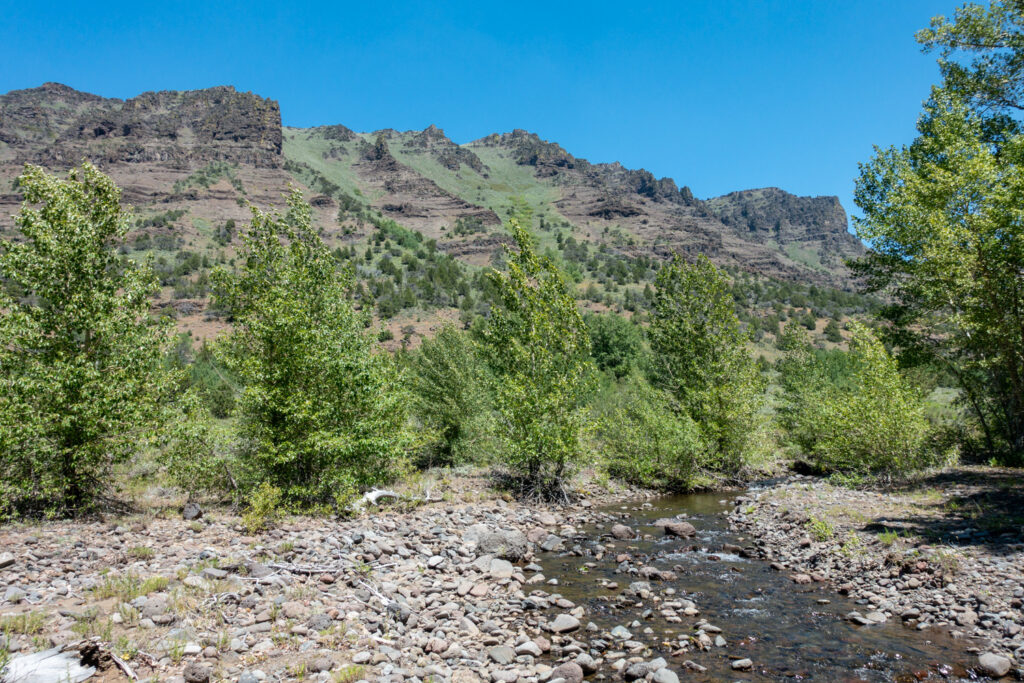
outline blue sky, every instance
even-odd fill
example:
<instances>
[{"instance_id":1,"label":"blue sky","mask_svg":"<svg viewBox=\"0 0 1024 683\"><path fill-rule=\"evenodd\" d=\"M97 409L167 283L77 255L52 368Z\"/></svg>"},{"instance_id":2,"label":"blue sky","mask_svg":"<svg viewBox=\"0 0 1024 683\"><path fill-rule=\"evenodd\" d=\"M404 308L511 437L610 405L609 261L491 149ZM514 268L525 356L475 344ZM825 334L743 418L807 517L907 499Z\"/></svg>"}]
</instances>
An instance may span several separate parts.
<instances>
[{"instance_id":1,"label":"blue sky","mask_svg":"<svg viewBox=\"0 0 1024 683\"><path fill-rule=\"evenodd\" d=\"M857 162L869 158L873 146L909 142L921 104L937 74L933 56L921 54L912 36L935 14L950 14L959 3L916 0L825 0L666 2L522 2L502 5L478 2L315 3L245 2L162 3L156 8L133 3L16 3L6 0L0 32L0 92L56 81L104 96L127 98L145 90L189 89L228 84L279 100L285 125L302 126L342 123L356 130L421 129L433 122L458 142L525 127L591 161L616 161L674 178L704 198L743 188L777 186L802 195L838 195L850 211Z\"/></svg>"}]
</instances>

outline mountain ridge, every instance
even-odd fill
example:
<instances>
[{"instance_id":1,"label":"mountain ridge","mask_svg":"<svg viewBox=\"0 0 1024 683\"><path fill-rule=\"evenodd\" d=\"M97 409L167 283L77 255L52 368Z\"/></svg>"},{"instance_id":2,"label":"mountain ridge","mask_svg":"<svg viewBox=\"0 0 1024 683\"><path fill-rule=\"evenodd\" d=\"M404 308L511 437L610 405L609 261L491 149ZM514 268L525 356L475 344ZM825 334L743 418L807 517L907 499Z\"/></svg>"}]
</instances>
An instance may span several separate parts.
<instances>
[{"instance_id":1,"label":"mountain ridge","mask_svg":"<svg viewBox=\"0 0 1024 683\"><path fill-rule=\"evenodd\" d=\"M627 261L666 259L677 253L691 258L702 252L722 267L776 279L850 290L855 286L844 260L864 253L864 247L848 231L845 211L836 197L800 197L776 188L741 190L709 199L696 198L687 185L615 162L593 163L525 129L491 134L465 144L454 143L437 124L418 131L379 130L360 133L340 124L303 128L283 126L278 101L226 86L187 91L146 92L124 100L89 94L55 82L0 95L0 188L11 188L24 163L35 163L57 172L89 159L114 178L140 216L133 239L157 240L179 252L192 249L216 258L229 258L236 245L223 241L224 224L248 220L248 205L282 207L282 195L290 185L301 188L313 205L313 217L328 244L339 248L367 244L380 221L390 219L436 243L437 248L471 267L489 264L508 237L502 223L512 216L527 217L544 248L559 249L567 238ZM8 228L21 200L14 189L0 194L0 229Z\"/></svg>"}]
</instances>

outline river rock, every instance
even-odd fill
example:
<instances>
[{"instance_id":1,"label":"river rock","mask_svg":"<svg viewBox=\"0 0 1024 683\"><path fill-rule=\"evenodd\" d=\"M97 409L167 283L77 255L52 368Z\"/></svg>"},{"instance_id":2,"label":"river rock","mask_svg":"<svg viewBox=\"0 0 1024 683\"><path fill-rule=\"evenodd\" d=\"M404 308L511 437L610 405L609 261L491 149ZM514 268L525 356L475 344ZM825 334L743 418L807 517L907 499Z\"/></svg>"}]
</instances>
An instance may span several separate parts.
<instances>
[{"instance_id":1,"label":"river rock","mask_svg":"<svg viewBox=\"0 0 1024 683\"><path fill-rule=\"evenodd\" d=\"M744 658L733 661L731 665L732 669L737 670L750 670L753 666L753 662L748 658Z\"/></svg>"},{"instance_id":2,"label":"river rock","mask_svg":"<svg viewBox=\"0 0 1024 683\"><path fill-rule=\"evenodd\" d=\"M679 683L679 676L668 668L662 668L655 671L651 679L653 683Z\"/></svg>"},{"instance_id":3,"label":"river rock","mask_svg":"<svg viewBox=\"0 0 1024 683\"><path fill-rule=\"evenodd\" d=\"M628 526L621 524L615 524L611 529L611 533L614 538L621 540L628 540L633 539L636 535L634 531Z\"/></svg>"},{"instance_id":4,"label":"river rock","mask_svg":"<svg viewBox=\"0 0 1024 683\"><path fill-rule=\"evenodd\" d=\"M208 683L211 677L211 670L207 667L198 663L193 662L186 665L183 672L183 676L186 683Z\"/></svg>"},{"instance_id":5,"label":"river rock","mask_svg":"<svg viewBox=\"0 0 1024 683\"><path fill-rule=\"evenodd\" d=\"M570 662L559 665L551 673L550 680L561 678L568 683L582 683L584 677L584 673L581 667L576 662Z\"/></svg>"},{"instance_id":6,"label":"river rock","mask_svg":"<svg viewBox=\"0 0 1024 683\"><path fill-rule=\"evenodd\" d=\"M576 618L568 614L559 614L549 625L549 629L555 633L564 633L577 630L580 626L580 621Z\"/></svg>"},{"instance_id":7,"label":"river rock","mask_svg":"<svg viewBox=\"0 0 1024 683\"><path fill-rule=\"evenodd\" d=\"M495 558L490 561L489 572L490 576L495 579L502 579L511 578L514 573L514 566L506 560Z\"/></svg>"},{"instance_id":8,"label":"river rock","mask_svg":"<svg viewBox=\"0 0 1024 683\"><path fill-rule=\"evenodd\" d=\"M517 561L521 559L526 555L529 546L525 534L518 530L493 530L483 524L474 524L463 533L463 540L468 543L474 543L478 555L490 554L506 560Z\"/></svg>"},{"instance_id":9,"label":"river rock","mask_svg":"<svg viewBox=\"0 0 1024 683\"><path fill-rule=\"evenodd\" d=\"M660 519L655 522L655 526L662 527L667 535L686 538L694 536L696 531L692 524L678 519Z\"/></svg>"},{"instance_id":10,"label":"river rock","mask_svg":"<svg viewBox=\"0 0 1024 683\"><path fill-rule=\"evenodd\" d=\"M1012 665L1011 661L1006 657L993 653L985 653L979 656L979 665L986 674L996 678L1000 678L1004 676L1009 672Z\"/></svg>"},{"instance_id":11,"label":"river rock","mask_svg":"<svg viewBox=\"0 0 1024 683\"><path fill-rule=\"evenodd\" d=\"M492 661L500 665L505 665L515 661L515 652L510 646L502 645L491 647L488 651L488 655Z\"/></svg>"}]
</instances>

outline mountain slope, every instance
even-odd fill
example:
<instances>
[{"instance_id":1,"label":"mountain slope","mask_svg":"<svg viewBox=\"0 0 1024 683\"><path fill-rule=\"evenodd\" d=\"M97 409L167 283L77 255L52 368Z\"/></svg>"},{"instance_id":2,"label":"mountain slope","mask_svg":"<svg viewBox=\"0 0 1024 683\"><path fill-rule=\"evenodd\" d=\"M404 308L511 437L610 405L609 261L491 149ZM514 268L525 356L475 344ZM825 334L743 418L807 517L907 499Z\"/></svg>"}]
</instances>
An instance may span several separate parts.
<instances>
[{"instance_id":1,"label":"mountain slope","mask_svg":"<svg viewBox=\"0 0 1024 683\"><path fill-rule=\"evenodd\" d=\"M326 240L359 262L378 302L390 295L400 301L381 310L402 310L426 296L432 304L472 308L474 297L464 294L476 266L490 262L508 237L503 222L514 215L531 223L542 247L561 252L582 289L599 286L603 303L637 301L637 286L652 274L657 261L676 253L692 256L703 252L721 266L778 280L850 290L853 285L843 260L863 253L863 246L846 231L846 216L836 197L797 197L776 188L746 190L704 201L671 180L613 163L594 164L524 130L494 135L459 145L433 125L422 131L380 130L363 134L339 125L300 129L283 127L277 102L226 86L194 91L145 93L127 100L104 98L50 83L0 96L0 230L8 228L21 200L12 182L26 162L61 171L89 158L114 178L138 213L129 251L154 254L165 286L164 303L196 330L208 319L203 274L211 263L231 261L237 244L236 227L248 219L248 205L281 206L289 184L301 187L314 208L314 218ZM436 268L458 273L446 277L447 294L438 294L434 285L394 274L389 285L380 284L393 267L386 259L402 260L402 268L426 268L416 278L432 278ZM434 252L454 258L454 265L443 265Z\"/></svg>"}]
</instances>

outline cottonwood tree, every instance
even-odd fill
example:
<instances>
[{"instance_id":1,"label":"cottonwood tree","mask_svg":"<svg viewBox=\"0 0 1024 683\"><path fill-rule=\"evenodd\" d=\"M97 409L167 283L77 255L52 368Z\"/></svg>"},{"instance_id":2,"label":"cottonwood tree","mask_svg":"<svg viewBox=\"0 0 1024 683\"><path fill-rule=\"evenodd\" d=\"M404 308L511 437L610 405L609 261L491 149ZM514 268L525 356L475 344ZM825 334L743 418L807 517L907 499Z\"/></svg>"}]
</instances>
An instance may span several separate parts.
<instances>
[{"instance_id":1,"label":"cottonwood tree","mask_svg":"<svg viewBox=\"0 0 1024 683\"><path fill-rule=\"evenodd\" d=\"M742 330L726 275L716 268L707 257L700 255L695 263L689 264L677 257L662 267L656 278L656 290L649 334L656 370L655 382L674 398L676 411L687 416L699 426L704 441L710 449L709 466L720 472L738 472L758 454L763 445L759 411L762 405L763 385L755 363L745 346L749 338Z\"/></svg>"},{"instance_id":2,"label":"cottonwood tree","mask_svg":"<svg viewBox=\"0 0 1024 683\"><path fill-rule=\"evenodd\" d=\"M483 348L496 380L495 403L502 460L522 494L558 499L566 498L568 479L583 456L582 438L587 422L585 402L592 385L593 366L590 360L590 345L588 333L566 280L551 260L537 255L529 234L513 219L510 226L516 245L516 250L506 250L507 271L492 270L490 276L498 293L498 300L482 333Z\"/></svg>"},{"instance_id":3,"label":"cottonwood tree","mask_svg":"<svg viewBox=\"0 0 1024 683\"><path fill-rule=\"evenodd\" d=\"M934 88L918 122L918 136L909 146L877 149L872 161L862 164L855 197L864 217L854 221L858 235L871 244L872 251L856 265L871 290L885 292L893 302L884 312L905 362L917 357L942 364L958 378L965 401L981 432L985 450L1020 462L1024 449L1024 227L1019 207L1024 206L1024 137L1014 116L1021 110L1024 87L1024 2L993 2L989 8L968 3L951 20L940 17L918 36L927 49L939 49L944 83Z\"/></svg>"},{"instance_id":4,"label":"cottonwood tree","mask_svg":"<svg viewBox=\"0 0 1024 683\"><path fill-rule=\"evenodd\" d=\"M110 179L87 162L61 179L29 165L17 182L26 202L15 219L20 236L0 247L0 456L0 513L34 512L51 515L85 512L110 490L112 468L134 454L157 425L161 405L172 383L161 363L171 344L170 319L150 316L151 299L159 285L150 267L120 260L115 250L128 230L127 216L120 204L121 192Z\"/></svg>"},{"instance_id":5,"label":"cottonwood tree","mask_svg":"<svg viewBox=\"0 0 1024 683\"><path fill-rule=\"evenodd\" d=\"M343 506L357 490L400 475L413 439L407 425L409 398L398 370L389 355L377 351L352 300L353 274L339 265L311 225L310 210L298 192L292 192L284 216L255 210L240 253L242 265L236 274L222 267L214 271L216 305L231 313L233 330L217 347L218 356L243 384L236 408L242 440L240 487L251 491L262 485L279 489L286 503L299 506Z\"/></svg>"}]
</instances>

